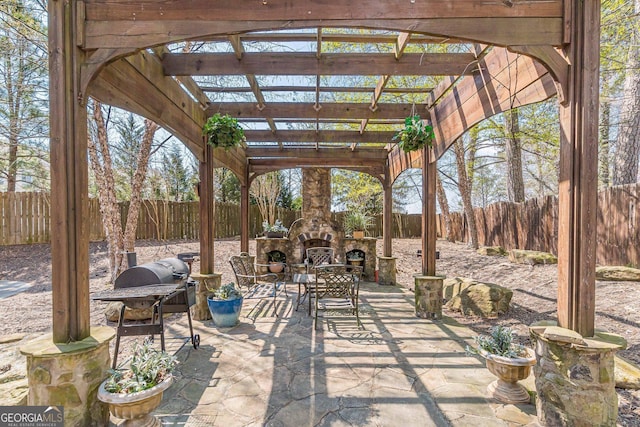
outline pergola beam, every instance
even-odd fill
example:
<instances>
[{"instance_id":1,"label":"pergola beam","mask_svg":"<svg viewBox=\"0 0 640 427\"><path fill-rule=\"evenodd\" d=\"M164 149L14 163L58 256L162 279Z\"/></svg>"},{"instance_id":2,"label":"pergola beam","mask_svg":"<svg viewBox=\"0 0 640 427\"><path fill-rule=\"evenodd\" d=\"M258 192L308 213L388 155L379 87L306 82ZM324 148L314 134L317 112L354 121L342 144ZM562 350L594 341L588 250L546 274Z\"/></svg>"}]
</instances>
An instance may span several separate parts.
<instances>
[{"instance_id":1,"label":"pergola beam","mask_svg":"<svg viewBox=\"0 0 640 427\"><path fill-rule=\"evenodd\" d=\"M244 75L248 74L259 75L374 75L452 75L469 74L473 71L467 66L476 60L473 54L465 53L437 53L407 54L397 60L392 56L382 54L360 53L324 53L318 58L316 53L303 52L283 53L279 52L261 53L245 53L239 61L234 53L165 54L163 58L163 65L166 75L178 76L183 75Z\"/></svg>"},{"instance_id":2,"label":"pergola beam","mask_svg":"<svg viewBox=\"0 0 640 427\"><path fill-rule=\"evenodd\" d=\"M90 17L84 23L84 38L82 46L86 49L111 48L136 49L190 39L197 39L208 36L241 33L250 31L287 30L322 26L331 27L362 27L392 31L408 31L420 34L432 34L464 40L501 46L518 45L536 45L561 46L564 38L564 20L561 13L547 17L453 17L445 19L435 18L418 19L413 16L395 20L382 17L378 19L320 19L294 22L280 17L276 20L267 21L255 20L245 17L235 20L216 19L215 15L205 12L201 17L209 17L209 21L184 19L166 20L145 20L135 18L130 14L121 19L97 19ZM173 5L179 2L153 2L160 6ZM340 12L341 17L348 13L348 8ZM164 18L159 11L154 18ZM237 5L233 9L247 11ZM432 16L431 11L423 16ZM403 1L402 10L407 5ZM365 9L358 5L357 9Z\"/></svg>"},{"instance_id":3,"label":"pergola beam","mask_svg":"<svg viewBox=\"0 0 640 427\"><path fill-rule=\"evenodd\" d=\"M211 115L215 113L228 114L241 120L247 118L262 118L271 117L275 119L288 118L319 119L403 119L412 112L413 105L408 103L380 103L375 111L370 110L368 103L320 103L320 109L315 108L314 103L291 103L287 102L269 103L261 109L255 103L243 102L226 102L222 103L211 103L205 114ZM424 105L415 104L416 109L424 108Z\"/></svg>"},{"instance_id":4,"label":"pergola beam","mask_svg":"<svg viewBox=\"0 0 640 427\"><path fill-rule=\"evenodd\" d=\"M247 158L312 158L329 160L349 156L355 160L370 159L379 160L383 162L387 160L387 151L376 148L368 148L360 147L356 150L352 150L346 147L317 148L295 148L288 147L285 149L262 147L252 147L246 149Z\"/></svg>"},{"instance_id":5,"label":"pergola beam","mask_svg":"<svg viewBox=\"0 0 640 427\"><path fill-rule=\"evenodd\" d=\"M363 87L354 86L350 87L334 86L321 86L317 89L322 93L371 93L372 87ZM316 86L260 86L261 92L316 92ZM211 93L249 93L254 90L250 87L243 87L239 86L223 87L200 86L201 91ZM404 94L411 94L428 93L434 89L430 87L421 88L419 87L386 87L383 93Z\"/></svg>"},{"instance_id":6,"label":"pergola beam","mask_svg":"<svg viewBox=\"0 0 640 427\"><path fill-rule=\"evenodd\" d=\"M390 143L396 132L390 131L373 131L361 133L357 131L323 130L317 131L311 129L309 130L278 130L276 133L269 130L246 130L244 131L247 142L316 142L320 143L324 142L361 143Z\"/></svg>"}]
</instances>

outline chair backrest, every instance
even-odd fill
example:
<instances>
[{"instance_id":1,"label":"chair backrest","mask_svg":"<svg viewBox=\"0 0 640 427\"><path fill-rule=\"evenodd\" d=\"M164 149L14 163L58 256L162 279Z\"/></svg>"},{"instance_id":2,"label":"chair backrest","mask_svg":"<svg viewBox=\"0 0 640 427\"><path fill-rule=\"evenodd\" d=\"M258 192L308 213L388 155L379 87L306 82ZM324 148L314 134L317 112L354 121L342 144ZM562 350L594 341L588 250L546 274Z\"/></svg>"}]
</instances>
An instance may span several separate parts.
<instances>
[{"instance_id":1,"label":"chair backrest","mask_svg":"<svg viewBox=\"0 0 640 427\"><path fill-rule=\"evenodd\" d=\"M326 265L320 266L316 270L316 283L323 283L317 286L316 290L319 298L327 297L336 298L357 298L359 289L359 283L362 272L362 268L358 266L344 265Z\"/></svg>"},{"instance_id":2,"label":"chair backrest","mask_svg":"<svg viewBox=\"0 0 640 427\"><path fill-rule=\"evenodd\" d=\"M255 284L255 270L254 263L255 257L250 255L247 253L242 253L239 255L231 256L229 260L231 265L239 287L244 286L248 288Z\"/></svg>"},{"instance_id":3,"label":"chair backrest","mask_svg":"<svg viewBox=\"0 0 640 427\"><path fill-rule=\"evenodd\" d=\"M322 247L318 247L314 248L310 248L306 250L306 254L307 260L309 267L315 267L326 264L333 264L335 259L334 255L334 251L332 248Z\"/></svg>"}]
</instances>

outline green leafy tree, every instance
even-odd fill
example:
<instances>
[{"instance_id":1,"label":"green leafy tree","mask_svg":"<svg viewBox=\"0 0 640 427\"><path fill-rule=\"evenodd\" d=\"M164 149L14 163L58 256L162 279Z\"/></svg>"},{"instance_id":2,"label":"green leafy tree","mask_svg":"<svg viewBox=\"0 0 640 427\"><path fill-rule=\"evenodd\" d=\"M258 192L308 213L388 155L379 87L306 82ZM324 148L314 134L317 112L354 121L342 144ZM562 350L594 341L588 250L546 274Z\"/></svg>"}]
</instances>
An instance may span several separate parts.
<instances>
[{"instance_id":1,"label":"green leafy tree","mask_svg":"<svg viewBox=\"0 0 640 427\"><path fill-rule=\"evenodd\" d=\"M173 144L162 157L162 170L166 187L167 195L170 200L177 201L187 201L195 199L194 189L195 173L193 169L185 164L185 155L184 150L179 144Z\"/></svg>"},{"instance_id":2,"label":"green leafy tree","mask_svg":"<svg viewBox=\"0 0 640 427\"><path fill-rule=\"evenodd\" d=\"M19 182L24 189L45 189L49 187L48 166L48 132L46 96L47 86L47 52L46 29L42 23L43 11L36 2L19 0L0 1L0 183L5 182L7 191L16 191Z\"/></svg>"}]
</instances>

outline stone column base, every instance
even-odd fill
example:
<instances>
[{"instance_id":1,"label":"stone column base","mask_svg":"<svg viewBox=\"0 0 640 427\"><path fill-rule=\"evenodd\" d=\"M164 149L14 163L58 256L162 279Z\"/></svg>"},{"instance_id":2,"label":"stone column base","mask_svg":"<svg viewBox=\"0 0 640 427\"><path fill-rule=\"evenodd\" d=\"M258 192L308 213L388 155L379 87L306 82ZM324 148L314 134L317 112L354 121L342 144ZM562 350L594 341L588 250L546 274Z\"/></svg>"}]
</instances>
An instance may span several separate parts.
<instances>
[{"instance_id":1,"label":"stone column base","mask_svg":"<svg viewBox=\"0 0 640 427\"><path fill-rule=\"evenodd\" d=\"M417 317L437 320L442 318L443 284L444 276L429 276L415 275L415 312Z\"/></svg>"},{"instance_id":2,"label":"stone column base","mask_svg":"<svg viewBox=\"0 0 640 427\"><path fill-rule=\"evenodd\" d=\"M222 275L218 273L206 274L196 273L191 275L192 278L198 282L196 289L196 300L194 305L190 309L192 318L195 320L205 321L211 319L211 315L208 308L207 297L213 295L214 291L221 286L221 279Z\"/></svg>"},{"instance_id":3,"label":"stone column base","mask_svg":"<svg viewBox=\"0 0 640 427\"><path fill-rule=\"evenodd\" d=\"M381 285L397 285L396 274L396 257L387 257L379 256L378 261L379 266L378 283Z\"/></svg>"},{"instance_id":4,"label":"stone column base","mask_svg":"<svg viewBox=\"0 0 640 427\"><path fill-rule=\"evenodd\" d=\"M28 343L20 348L21 353L27 357L27 373L29 388L27 404L31 406L63 406L65 426L107 425L109 418L108 407L96 399L100 383L107 377L107 372L110 366L109 343L115 336L115 331L112 327L97 326L91 328L91 335L84 340L68 343L54 343L50 334L46 335Z\"/></svg>"},{"instance_id":5,"label":"stone column base","mask_svg":"<svg viewBox=\"0 0 640 427\"><path fill-rule=\"evenodd\" d=\"M618 410L618 401L615 389L614 358L615 352L626 347L626 341L618 335L596 332L594 337L586 338L574 331L555 326L555 322L544 321L531 325L530 332L536 346L537 365L533 367L537 392L536 407L538 419L541 425L556 426L580 426L585 425L612 426L616 425Z\"/></svg>"}]
</instances>

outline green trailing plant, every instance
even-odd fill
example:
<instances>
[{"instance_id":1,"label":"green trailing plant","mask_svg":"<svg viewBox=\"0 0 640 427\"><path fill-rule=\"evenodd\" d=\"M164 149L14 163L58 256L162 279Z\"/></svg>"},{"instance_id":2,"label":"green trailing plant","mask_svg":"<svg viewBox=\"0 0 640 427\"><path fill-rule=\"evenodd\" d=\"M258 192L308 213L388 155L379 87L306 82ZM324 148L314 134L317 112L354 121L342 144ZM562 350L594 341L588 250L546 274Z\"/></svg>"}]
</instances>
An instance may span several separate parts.
<instances>
[{"instance_id":1,"label":"green trailing plant","mask_svg":"<svg viewBox=\"0 0 640 427\"><path fill-rule=\"evenodd\" d=\"M363 261L362 255L356 252L348 252L346 256L347 260L354 262L355 261Z\"/></svg>"},{"instance_id":2,"label":"green trailing plant","mask_svg":"<svg viewBox=\"0 0 640 427\"><path fill-rule=\"evenodd\" d=\"M432 146L435 135L431 126L421 119L419 115L415 115L405 118L405 127L397 133L393 138L394 141L399 141L398 146L405 152L415 151L423 148L428 145L430 147Z\"/></svg>"},{"instance_id":3,"label":"green trailing plant","mask_svg":"<svg viewBox=\"0 0 640 427\"><path fill-rule=\"evenodd\" d=\"M203 133L206 137L208 143L214 147L222 147L226 149L240 145L245 139L244 131L243 130L236 119L228 115L222 115L217 113L210 117L209 117L203 128Z\"/></svg>"},{"instance_id":4,"label":"green trailing plant","mask_svg":"<svg viewBox=\"0 0 640 427\"><path fill-rule=\"evenodd\" d=\"M367 215L364 211L358 210L351 210L346 213L344 220L344 229L347 234L351 234L355 231L367 231L371 226L373 222L373 217Z\"/></svg>"},{"instance_id":5,"label":"green trailing plant","mask_svg":"<svg viewBox=\"0 0 640 427\"><path fill-rule=\"evenodd\" d=\"M230 282L221 286L215 291L214 295L214 299L221 300L233 300L241 298L243 296L239 289L236 287L234 283Z\"/></svg>"},{"instance_id":6,"label":"green trailing plant","mask_svg":"<svg viewBox=\"0 0 640 427\"><path fill-rule=\"evenodd\" d=\"M285 257L283 253L279 251L273 251L268 253L268 261L270 262L281 263L285 262Z\"/></svg>"},{"instance_id":7,"label":"green trailing plant","mask_svg":"<svg viewBox=\"0 0 640 427\"><path fill-rule=\"evenodd\" d=\"M267 220L263 221L262 225L264 232L271 232L286 233L288 230L288 228L284 226L281 220L280 219L276 219L274 223L275 224L270 224Z\"/></svg>"},{"instance_id":8,"label":"green trailing plant","mask_svg":"<svg viewBox=\"0 0 640 427\"><path fill-rule=\"evenodd\" d=\"M109 370L109 376L105 384L105 390L112 393L123 393L127 394L141 391L149 389L160 383L169 376L177 363L177 359L173 356L165 352L154 349L150 341L146 339L140 347L136 342L134 352L129 369L124 370L116 369Z\"/></svg>"},{"instance_id":9,"label":"green trailing plant","mask_svg":"<svg viewBox=\"0 0 640 427\"><path fill-rule=\"evenodd\" d=\"M471 354L477 354L481 355L490 354L510 358L526 357L527 353L526 348L520 344L514 342L514 332L508 327L497 325L489 329L489 335L480 335L473 338L477 345L477 348L467 346L466 351Z\"/></svg>"}]
</instances>

